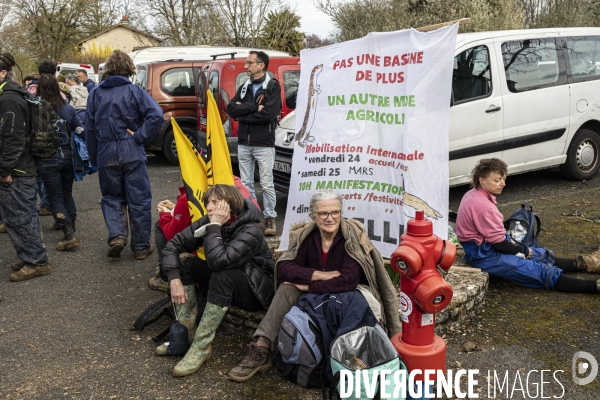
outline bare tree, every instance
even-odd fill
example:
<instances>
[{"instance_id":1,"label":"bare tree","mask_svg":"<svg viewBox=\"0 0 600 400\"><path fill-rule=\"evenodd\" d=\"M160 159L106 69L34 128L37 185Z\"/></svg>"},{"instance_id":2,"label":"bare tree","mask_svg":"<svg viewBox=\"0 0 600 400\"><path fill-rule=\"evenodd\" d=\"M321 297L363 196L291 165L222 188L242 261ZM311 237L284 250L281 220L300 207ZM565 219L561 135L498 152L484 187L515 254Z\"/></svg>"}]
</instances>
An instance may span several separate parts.
<instances>
[{"instance_id":1,"label":"bare tree","mask_svg":"<svg viewBox=\"0 0 600 400\"><path fill-rule=\"evenodd\" d=\"M145 3L150 13L155 19L156 23L153 31L157 35L165 39L165 44L172 45L192 45L211 44L216 40L217 36L214 24L218 24L219 18L215 14L212 4L209 0L151 0Z\"/></svg>"},{"instance_id":2,"label":"bare tree","mask_svg":"<svg viewBox=\"0 0 600 400\"><path fill-rule=\"evenodd\" d=\"M90 36L117 23L121 16L120 2L117 0L87 0L88 4L85 9L80 11L78 24L82 32L85 36Z\"/></svg>"},{"instance_id":3,"label":"bare tree","mask_svg":"<svg viewBox=\"0 0 600 400\"><path fill-rule=\"evenodd\" d=\"M0 27L4 22L4 21L11 11L13 7L13 0L0 0Z\"/></svg>"},{"instance_id":4,"label":"bare tree","mask_svg":"<svg viewBox=\"0 0 600 400\"><path fill-rule=\"evenodd\" d=\"M466 32L505 29L517 29L523 26L521 8L512 0L455 0L451 2L444 0L353 0L346 2L339 0L313 0L316 7L331 17L337 29L337 40L348 40L364 36L370 32L384 32L428 25L467 17L471 18L471 23L461 26L461 32Z\"/></svg>"},{"instance_id":5,"label":"bare tree","mask_svg":"<svg viewBox=\"0 0 600 400\"><path fill-rule=\"evenodd\" d=\"M83 35L78 26L81 10L85 10L87 5L86 0L24 0L15 7L14 12L16 16L14 23L28 26L26 43L30 54L34 55L39 59L45 59L58 60L67 58L74 55L77 49L76 44Z\"/></svg>"},{"instance_id":6,"label":"bare tree","mask_svg":"<svg viewBox=\"0 0 600 400\"><path fill-rule=\"evenodd\" d=\"M219 41L224 45L256 47L260 45L261 41L260 36L267 21L266 17L270 11L279 11L283 6L282 0L219 0L214 2L215 11L220 24L214 27L218 30Z\"/></svg>"},{"instance_id":7,"label":"bare tree","mask_svg":"<svg viewBox=\"0 0 600 400\"><path fill-rule=\"evenodd\" d=\"M530 28L560 27L575 26L596 26L599 21L596 17L600 7L597 0L518 0L518 2L524 10L525 27Z\"/></svg>"},{"instance_id":8,"label":"bare tree","mask_svg":"<svg viewBox=\"0 0 600 400\"><path fill-rule=\"evenodd\" d=\"M334 43L333 39L327 38L322 38L319 36L315 34L310 34L305 37L305 38L303 42L304 47L307 48L316 48L330 45Z\"/></svg>"}]
</instances>

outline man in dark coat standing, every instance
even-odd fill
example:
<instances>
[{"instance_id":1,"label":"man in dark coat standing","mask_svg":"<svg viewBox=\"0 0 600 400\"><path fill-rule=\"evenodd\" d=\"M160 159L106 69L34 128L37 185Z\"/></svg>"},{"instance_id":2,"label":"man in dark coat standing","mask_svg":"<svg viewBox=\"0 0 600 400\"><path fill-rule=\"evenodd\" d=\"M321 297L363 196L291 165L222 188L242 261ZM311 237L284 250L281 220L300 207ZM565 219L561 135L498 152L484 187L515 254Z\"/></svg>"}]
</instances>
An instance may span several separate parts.
<instances>
[{"instance_id":1,"label":"man in dark coat standing","mask_svg":"<svg viewBox=\"0 0 600 400\"><path fill-rule=\"evenodd\" d=\"M269 59L268 55L261 51L251 51L246 61L245 66L249 79L241 86L227 107L227 114L239 121L238 136L238 160L241 180L255 199L254 180L254 174L255 162L259 165L260 182L263 192L263 214L265 218L264 235L269 236L276 235L275 219L277 215L275 210L276 202L276 195L273 178L273 172L275 156L275 131L282 104L281 99L281 88L278 82L267 74Z\"/></svg>"},{"instance_id":2,"label":"man in dark coat standing","mask_svg":"<svg viewBox=\"0 0 600 400\"><path fill-rule=\"evenodd\" d=\"M91 79L88 78L88 75L86 70L84 69L80 69L76 71L76 75L78 79L87 89L88 93L96 86L95 82Z\"/></svg>"},{"instance_id":3,"label":"man in dark coat standing","mask_svg":"<svg viewBox=\"0 0 600 400\"><path fill-rule=\"evenodd\" d=\"M15 64L13 56L8 53L2 53L0 57L0 131L0 199L0 213L8 234L20 260L12 265L12 270L17 271L9 276L10 281L22 281L51 273L51 268L48 262L47 253L42 241L41 229L36 207L36 192L37 188L36 177L37 163L28 150L30 139L28 135L27 104L23 96L29 96L27 92L14 82L7 79L7 75Z\"/></svg>"},{"instance_id":4,"label":"man in dark coat standing","mask_svg":"<svg viewBox=\"0 0 600 400\"><path fill-rule=\"evenodd\" d=\"M128 230L128 215L131 226L131 248L138 260L146 259L153 251L150 241L152 229L152 216L151 212L152 196L146 165L147 160L144 145L155 138L163 121L163 113L157 103L142 89L132 84L128 77L134 74L135 67L130 57L122 51L115 50L109 58L105 66L107 78L89 93L86 110L86 141L91 163L97 166L99 174L99 181L102 194L102 209L109 234L108 240L109 248L107 257L119 257L127 242Z\"/></svg>"}]
</instances>

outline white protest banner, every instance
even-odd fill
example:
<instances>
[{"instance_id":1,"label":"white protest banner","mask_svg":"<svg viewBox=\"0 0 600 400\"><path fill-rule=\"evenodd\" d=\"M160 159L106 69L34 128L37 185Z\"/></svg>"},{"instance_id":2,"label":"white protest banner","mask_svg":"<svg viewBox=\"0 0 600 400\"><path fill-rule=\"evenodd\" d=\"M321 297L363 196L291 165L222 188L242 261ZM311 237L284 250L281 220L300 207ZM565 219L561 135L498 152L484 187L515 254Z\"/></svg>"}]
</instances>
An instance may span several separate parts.
<instances>
[{"instance_id":1,"label":"white protest banner","mask_svg":"<svg viewBox=\"0 0 600 400\"><path fill-rule=\"evenodd\" d=\"M301 52L301 75L297 99L295 141L287 208L280 250L287 249L290 225L307 219L310 197L319 189L331 189L343 196L343 217L358 219L366 226L368 235L382 255L388 257L397 247L406 222L415 215L415 210L424 210L426 216L433 221L434 234L447 239L448 213L448 180L449 118L454 51L458 24L424 34L415 30L368 34L365 38Z\"/></svg>"}]
</instances>

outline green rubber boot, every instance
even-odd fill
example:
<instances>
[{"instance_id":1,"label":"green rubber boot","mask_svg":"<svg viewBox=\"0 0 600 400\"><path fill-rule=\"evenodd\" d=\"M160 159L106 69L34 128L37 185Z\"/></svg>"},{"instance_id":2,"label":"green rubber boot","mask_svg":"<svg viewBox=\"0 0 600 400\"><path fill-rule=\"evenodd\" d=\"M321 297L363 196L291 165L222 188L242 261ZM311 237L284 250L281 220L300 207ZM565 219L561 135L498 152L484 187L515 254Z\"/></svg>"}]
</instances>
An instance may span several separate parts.
<instances>
[{"instance_id":1,"label":"green rubber boot","mask_svg":"<svg viewBox=\"0 0 600 400\"><path fill-rule=\"evenodd\" d=\"M187 327L188 333L188 344L192 345L196 331L196 320L198 308L197 306L196 285L183 285L187 294L188 300L182 305L174 304L175 312L180 323ZM155 347L155 353L160 356L164 356L167 355L167 351L168 345L163 344Z\"/></svg>"},{"instance_id":2,"label":"green rubber boot","mask_svg":"<svg viewBox=\"0 0 600 400\"><path fill-rule=\"evenodd\" d=\"M207 302L205 310L199 325L193 342L185 356L175 367L173 371L173 376L181 377L189 375L197 371L210 356L212 352L211 343L215 336L216 331L222 320L226 314L228 307L223 307Z\"/></svg>"}]
</instances>

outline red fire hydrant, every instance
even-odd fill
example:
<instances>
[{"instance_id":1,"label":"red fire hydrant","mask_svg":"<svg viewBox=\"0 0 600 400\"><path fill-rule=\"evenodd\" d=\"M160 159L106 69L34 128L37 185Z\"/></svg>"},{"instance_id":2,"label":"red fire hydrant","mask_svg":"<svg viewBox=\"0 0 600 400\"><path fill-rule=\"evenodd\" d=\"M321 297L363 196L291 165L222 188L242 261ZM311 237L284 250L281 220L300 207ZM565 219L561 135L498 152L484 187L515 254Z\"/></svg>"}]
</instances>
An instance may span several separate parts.
<instances>
[{"instance_id":1,"label":"red fire hydrant","mask_svg":"<svg viewBox=\"0 0 600 400\"><path fill-rule=\"evenodd\" d=\"M391 264L401 277L401 308L402 332L393 336L391 341L406 364L409 371L430 369L446 371L446 342L434 333L435 323L435 314L447 307L453 296L453 289L436 270L437 264L446 271L451 267L456 255L456 247L454 243L442 239L434 235L432 222L424 217L424 211L417 211L415 218L408 221L406 233L402 235L401 244L391 255ZM422 375L415 375L416 381L423 381Z\"/></svg>"}]
</instances>

